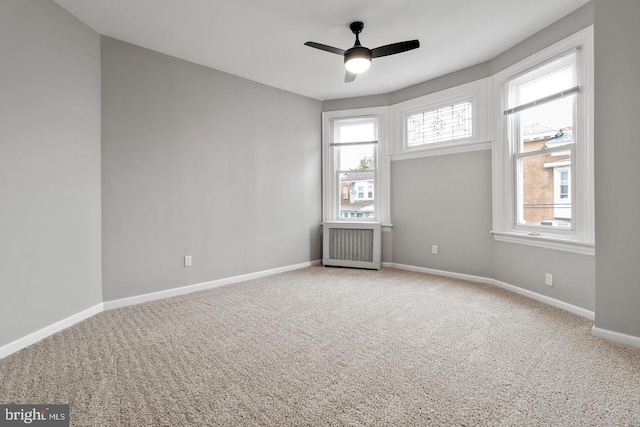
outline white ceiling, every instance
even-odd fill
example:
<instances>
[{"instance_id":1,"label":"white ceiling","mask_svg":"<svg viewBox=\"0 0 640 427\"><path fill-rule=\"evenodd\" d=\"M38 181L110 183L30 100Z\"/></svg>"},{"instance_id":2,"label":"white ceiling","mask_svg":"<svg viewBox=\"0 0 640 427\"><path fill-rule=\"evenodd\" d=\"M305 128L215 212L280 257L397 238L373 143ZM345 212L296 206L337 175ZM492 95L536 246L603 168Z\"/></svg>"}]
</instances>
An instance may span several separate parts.
<instances>
[{"instance_id":1,"label":"white ceiling","mask_svg":"<svg viewBox=\"0 0 640 427\"><path fill-rule=\"evenodd\" d=\"M344 98L390 92L489 60L588 2L581 0L226 0L54 0L98 33L272 86L321 100ZM371 68L352 83L345 84L343 60L341 56L304 46L304 42L311 41L346 49L354 45L354 37L348 28L349 22L363 20L365 27L360 39L363 45L370 48L406 40L419 39L421 44L419 49L392 56L374 59Z\"/></svg>"}]
</instances>

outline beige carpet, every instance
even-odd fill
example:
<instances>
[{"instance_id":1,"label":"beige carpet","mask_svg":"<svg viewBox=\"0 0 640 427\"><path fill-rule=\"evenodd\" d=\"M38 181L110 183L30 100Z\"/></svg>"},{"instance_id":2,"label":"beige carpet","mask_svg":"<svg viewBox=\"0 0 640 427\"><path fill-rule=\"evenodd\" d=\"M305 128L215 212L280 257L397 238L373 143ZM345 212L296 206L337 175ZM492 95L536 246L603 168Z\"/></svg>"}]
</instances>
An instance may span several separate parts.
<instances>
[{"instance_id":1,"label":"beige carpet","mask_svg":"<svg viewBox=\"0 0 640 427\"><path fill-rule=\"evenodd\" d=\"M331 426L454 426L640 426L640 351L590 336L591 321L491 286L392 269L376 271L313 267L306 269L187 295L101 313L0 361L0 403L70 403L72 425L93 426L254 426L326 425Z\"/></svg>"}]
</instances>

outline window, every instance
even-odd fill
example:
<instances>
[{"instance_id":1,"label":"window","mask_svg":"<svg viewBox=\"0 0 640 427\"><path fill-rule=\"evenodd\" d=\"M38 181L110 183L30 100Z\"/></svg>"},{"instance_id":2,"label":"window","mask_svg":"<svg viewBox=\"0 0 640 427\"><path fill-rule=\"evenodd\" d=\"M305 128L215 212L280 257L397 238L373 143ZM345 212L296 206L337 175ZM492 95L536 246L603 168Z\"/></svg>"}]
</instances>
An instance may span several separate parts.
<instances>
[{"instance_id":1,"label":"window","mask_svg":"<svg viewBox=\"0 0 640 427\"><path fill-rule=\"evenodd\" d=\"M378 119L369 117L341 119L333 121L333 140L331 147L336 168L335 170L336 182L332 185L337 185L343 188L343 196L338 205L338 218L376 218L375 199L373 192L376 175L376 168L378 136ZM354 197L350 199L344 196L346 188L354 188Z\"/></svg>"},{"instance_id":2,"label":"window","mask_svg":"<svg viewBox=\"0 0 640 427\"><path fill-rule=\"evenodd\" d=\"M389 227L389 160L386 134L389 130L388 123L389 107L376 107L363 109L323 112L323 220L369 221L381 222L384 226Z\"/></svg>"},{"instance_id":3,"label":"window","mask_svg":"<svg viewBox=\"0 0 640 427\"><path fill-rule=\"evenodd\" d=\"M403 160L412 158L471 151L491 149L491 139L488 125L489 121L489 101L488 90L490 78L476 81L397 104L392 107L395 119L394 131L397 136L391 160Z\"/></svg>"},{"instance_id":4,"label":"window","mask_svg":"<svg viewBox=\"0 0 640 427\"><path fill-rule=\"evenodd\" d=\"M593 253L593 174L592 157L593 147L590 115L593 86L591 69L592 29L587 29L496 76L497 99L501 99L494 155L494 234L498 240L505 240L542 246L555 239L557 243L549 243L549 247L583 253Z\"/></svg>"},{"instance_id":5,"label":"window","mask_svg":"<svg viewBox=\"0 0 640 427\"><path fill-rule=\"evenodd\" d=\"M468 101L458 104L409 115L406 120L407 132L407 146L412 147L424 144L467 138L472 136L472 101Z\"/></svg>"},{"instance_id":6,"label":"window","mask_svg":"<svg viewBox=\"0 0 640 427\"><path fill-rule=\"evenodd\" d=\"M555 201L569 201L569 197L570 195L569 191L570 187L570 182L569 175L570 177L570 172L569 167L556 170L555 176Z\"/></svg>"},{"instance_id":7,"label":"window","mask_svg":"<svg viewBox=\"0 0 640 427\"><path fill-rule=\"evenodd\" d=\"M557 173L549 166L560 162L570 166L575 151L576 143L573 130L575 126L578 85L578 73L579 51L573 50L506 82L507 109L504 113L507 117L510 142L516 167L513 177L517 195L515 208L518 213L516 220L517 225L529 225L547 227L556 227L558 223L553 220L564 219L569 222L568 227L571 228L572 207L567 191L563 201L556 191ZM568 191L568 168L563 168L566 190ZM564 221L562 228L568 228ZM563 218L557 217L560 212Z\"/></svg>"}]
</instances>

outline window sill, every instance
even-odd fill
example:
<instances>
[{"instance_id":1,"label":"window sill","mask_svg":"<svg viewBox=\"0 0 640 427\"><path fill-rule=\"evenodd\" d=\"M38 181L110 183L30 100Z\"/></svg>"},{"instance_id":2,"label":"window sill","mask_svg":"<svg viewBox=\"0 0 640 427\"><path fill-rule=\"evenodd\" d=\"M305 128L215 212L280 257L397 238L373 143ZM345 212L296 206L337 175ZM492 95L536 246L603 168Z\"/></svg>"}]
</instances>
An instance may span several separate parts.
<instances>
[{"instance_id":1,"label":"window sill","mask_svg":"<svg viewBox=\"0 0 640 427\"><path fill-rule=\"evenodd\" d=\"M391 161L443 155L467 152L485 150L490 150L492 147L492 141L473 141L471 142L456 142L408 149L403 152L391 154Z\"/></svg>"},{"instance_id":2,"label":"window sill","mask_svg":"<svg viewBox=\"0 0 640 427\"><path fill-rule=\"evenodd\" d=\"M383 232L388 232L392 230L393 226L393 224L387 223L381 223L381 227ZM344 219L340 219L342 220L333 221L335 220L321 222L320 226L322 227L324 224L324 222L339 222L350 223L359 222L357 221L344 221ZM376 221L358 221L360 222L369 223L374 222Z\"/></svg>"},{"instance_id":3,"label":"window sill","mask_svg":"<svg viewBox=\"0 0 640 427\"><path fill-rule=\"evenodd\" d=\"M510 232L495 231L491 231L495 240L503 242L519 244L574 253L584 255L595 256L595 247L593 244L554 237L534 235Z\"/></svg>"}]
</instances>

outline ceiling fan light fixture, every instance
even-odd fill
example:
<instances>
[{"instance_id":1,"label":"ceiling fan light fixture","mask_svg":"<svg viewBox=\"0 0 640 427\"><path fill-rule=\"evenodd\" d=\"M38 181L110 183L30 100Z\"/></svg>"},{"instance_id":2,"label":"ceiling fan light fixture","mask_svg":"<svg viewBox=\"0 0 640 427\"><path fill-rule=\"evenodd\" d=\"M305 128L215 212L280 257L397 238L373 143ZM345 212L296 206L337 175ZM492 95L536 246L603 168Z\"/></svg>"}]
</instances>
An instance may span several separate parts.
<instances>
[{"instance_id":1,"label":"ceiling fan light fixture","mask_svg":"<svg viewBox=\"0 0 640 427\"><path fill-rule=\"evenodd\" d=\"M371 51L366 48L357 46L350 49L345 53L344 58L345 67L349 72L357 74L364 72L370 68L371 62Z\"/></svg>"}]
</instances>

